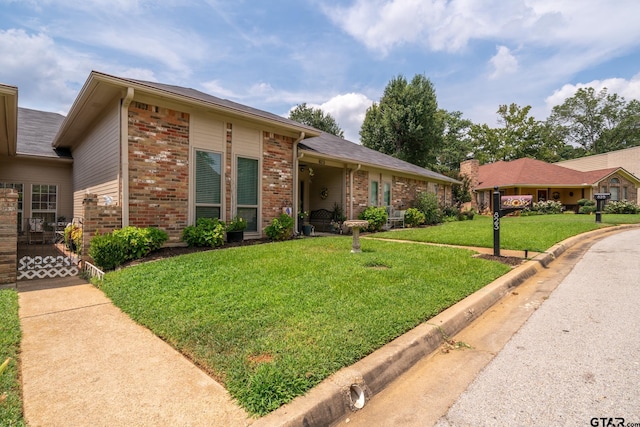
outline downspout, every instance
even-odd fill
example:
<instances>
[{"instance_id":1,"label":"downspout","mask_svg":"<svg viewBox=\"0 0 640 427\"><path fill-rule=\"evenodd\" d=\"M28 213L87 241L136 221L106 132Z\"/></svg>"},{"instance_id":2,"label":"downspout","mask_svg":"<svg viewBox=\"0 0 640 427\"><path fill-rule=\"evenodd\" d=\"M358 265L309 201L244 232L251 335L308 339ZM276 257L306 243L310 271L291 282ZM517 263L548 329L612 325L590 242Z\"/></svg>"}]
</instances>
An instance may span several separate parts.
<instances>
[{"instance_id":1,"label":"downspout","mask_svg":"<svg viewBox=\"0 0 640 427\"><path fill-rule=\"evenodd\" d=\"M353 192L353 188L354 174L361 169L362 164L358 164L356 169L354 171L352 168L350 175L350 190L349 194L350 202L349 200L350 206L349 210L350 218L348 219L354 219L353 210L353 203L354 199Z\"/></svg>"},{"instance_id":2,"label":"downspout","mask_svg":"<svg viewBox=\"0 0 640 427\"><path fill-rule=\"evenodd\" d=\"M294 141L293 146L293 154L294 158L293 171L293 210L292 214L294 219L294 230L298 230L298 217L297 213L299 208L298 204L299 192L299 181L298 177L299 165L299 159L303 157L305 153L298 153L298 145L306 136L305 132L301 132L299 137Z\"/></svg>"},{"instance_id":3,"label":"downspout","mask_svg":"<svg viewBox=\"0 0 640 427\"><path fill-rule=\"evenodd\" d=\"M129 225L129 178L128 133L128 109L134 96L134 89L128 86L126 95L122 100L120 116L120 124L121 166L122 200L121 199L122 209L122 226L123 228Z\"/></svg>"}]
</instances>

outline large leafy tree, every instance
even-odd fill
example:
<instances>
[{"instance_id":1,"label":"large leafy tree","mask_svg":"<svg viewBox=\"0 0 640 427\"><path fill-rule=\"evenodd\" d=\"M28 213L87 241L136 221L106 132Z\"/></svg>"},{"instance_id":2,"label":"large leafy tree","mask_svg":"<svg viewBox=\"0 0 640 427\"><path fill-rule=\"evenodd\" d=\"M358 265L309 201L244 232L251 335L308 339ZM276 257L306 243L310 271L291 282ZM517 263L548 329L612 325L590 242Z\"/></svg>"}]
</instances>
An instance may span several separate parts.
<instances>
[{"instance_id":1,"label":"large leafy tree","mask_svg":"<svg viewBox=\"0 0 640 427\"><path fill-rule=\"evenodd\" d=\"M367 110L360 134L362 144L367 147L396 157L419 166L431 166L436 164L436 149L442 145L443 124L438 112L437 102L434 88L431 82L423 75L417 75L409 82L401 75L392 79L387 85L379 103L375 103Z\"/></svg>"},{"instance_id":2,"label":"large leafy tree","mask_svg":"<svg viewBox=\"0 0 640 427\"><path fill-rule=\"evenodd\" d=\"M552 113L547 120L548 124L557 128L567 144L582 148L586 154L598 154L630 147L640 145L640 102L636 100L628 102L622 97L614 93L610 95L605 87L597 93L593 87L578 89L574 96L568 98L560 105L553 108Z\"/></svg>"},{"instance_id":3,"label":"large leafy tree","mask_svg":"<svg viewBox=\"0 0 640 427\"><path fill-rule=\"evenodd\" d=\"M449 112L445 110L439 110L440 121L443 125L443 129L442 142L440 146L435 148L435 165L429 165L436 171L453 177L459 169L460 163L468 158L473 150L473 144L470 135L470 131L472 124L470 120L463 118L462 113L458 111Z\"/></svg>"},{"instance_id":4,"label":"large leafy tree","mask_svg":"<svg viewBox=\"0 0 640 427\"><path fill-rule=\"evenodd\" d=\"M567 150L560 134L556 133L554 128L530 116L531 106L521 107L513 103L509 105L500 105L497 111L499 127L491 128L485 124L471 126L470 135L475 144L474 151L476 158L482 163L488 163L503 160L507 161L525 157L530 157L545 161L558 161L571 155L571 150Z\"/></svg>"},{"instance_id":5,"label":"large leafy tree","mask_svg":"<svg viewBox=\"0 0 640 427\"><path fill-rule=\"evenodd\" d=\"M303 103L298 105L290 112L289 119L311 126L315 128L342 138L344 138L344 133L333 117L328 113L325 114L323 110L319 108L308 107L306 103Z\"/></svg>"}]
</instances>

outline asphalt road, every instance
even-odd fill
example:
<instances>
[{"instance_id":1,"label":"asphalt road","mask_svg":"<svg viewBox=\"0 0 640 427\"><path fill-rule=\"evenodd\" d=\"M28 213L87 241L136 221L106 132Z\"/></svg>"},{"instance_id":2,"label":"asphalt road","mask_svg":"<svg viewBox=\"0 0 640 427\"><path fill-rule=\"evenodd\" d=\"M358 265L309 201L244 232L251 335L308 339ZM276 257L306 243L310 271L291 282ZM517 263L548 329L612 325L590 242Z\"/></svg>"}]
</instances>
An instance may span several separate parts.
<instances>
[{"instance_id":1,"label":"asphalt road","mask_svg":"<svg viewBox=\"0 0 640 427\"><path fill-rule=\"evenodd\" d=\"M333 425L350 426L376 425L381 426L547 426L551 425L572 426L640 425L640 230L634 229L609 236L595 243L587 242L569 250L544 271L521 285L494 307L454 338L462 346L436 353L422 361L375 397L360 411L349 415Z\"/></svg>"},{"instance_id":2,"label":"asphalt road","mask_svg":"<svg viewBox=\"0 0 640 427\"><path fill-rule=\"evenodd\" d=\"M640 423L640 229L620 233L606 238L593 246L558 287L463 394L436 426L497 425L607 425L611 417L615 426L624 418L623 425Z\"/></svg>"}]
</instances>

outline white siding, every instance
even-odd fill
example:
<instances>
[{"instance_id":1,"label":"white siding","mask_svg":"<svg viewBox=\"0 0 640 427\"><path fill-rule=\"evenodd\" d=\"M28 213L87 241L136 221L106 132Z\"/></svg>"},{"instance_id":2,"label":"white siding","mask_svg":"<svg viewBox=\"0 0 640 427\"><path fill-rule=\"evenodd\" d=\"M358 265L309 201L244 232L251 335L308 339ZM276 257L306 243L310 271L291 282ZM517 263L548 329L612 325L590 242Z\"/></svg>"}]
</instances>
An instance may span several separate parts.
<instances>
[{"instance_id":1,"label":"white siding","mask_svg":"<svg viewBox=\"0 0 640 427\"><path fill-rule=\"evenodd\" d=\"M225 123L221 120L213 115L200 112L195 112L190 115L191 120L190 125L190 142L192 147L224 153L225 149Z\"/></svg>"},{"instance_id":2,"label":"white siding","mask_svg":"<svg viewBox=\"0 0 640 427\"><path fill-rule=\"evenodd\" d=\"M119 104L115 102L111 108L107 108L90 129L83 140L72 153L74 160L73 178L74 200L73 208L75 216L82 216L82 201L87 193L96 193L99 197L99 204L104 203L104 196L112 197L113 203L120 203L119 175L120 171L120 144L119 137L120 131L119 114Z\"/></svg>"},{"instance_id":3,"label":"white siding","mask_svg":"<svg viewBox=\"0 0 640 427\"><path fill-rule=\"evenodd\" d=\"M261 158L261 131L256 129L245 127L240 125L234 124L232 137L233 145L233 150L235 155L245 156L255 158Z\"/></svg>"}]
</instances>

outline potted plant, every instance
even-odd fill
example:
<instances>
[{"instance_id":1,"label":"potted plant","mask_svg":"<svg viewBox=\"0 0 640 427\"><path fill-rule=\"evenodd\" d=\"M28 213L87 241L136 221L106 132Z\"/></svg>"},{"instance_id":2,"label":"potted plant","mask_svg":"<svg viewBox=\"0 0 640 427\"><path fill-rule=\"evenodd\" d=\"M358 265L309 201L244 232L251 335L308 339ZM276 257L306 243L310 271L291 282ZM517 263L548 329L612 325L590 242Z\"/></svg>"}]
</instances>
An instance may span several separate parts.
<instances>
[{"instance_id":1,"label":"potted plant","mask_svg":"<svg viewBox=\"0 0 640 427\"><path fill-rule=\"evenodd\" d=\"M244 237L244 231L247 227L247 223L242 217L236 216L227 224L226 230L227 234L227 243L235 242L239 242L243 241Z\"/></svg>"},{"instance_id":2,"label":"potted plant","mask_svg":"<svg viewBox=\"0 0 640 427\"><path fill-rule=\"evenodd\" d=\"M308 218L308 212L304 211L299 211L297 215L298 217L298 232L301 233L303 232L303 226L305 222L305 219Z\"/></svg>"}]
</instances>

